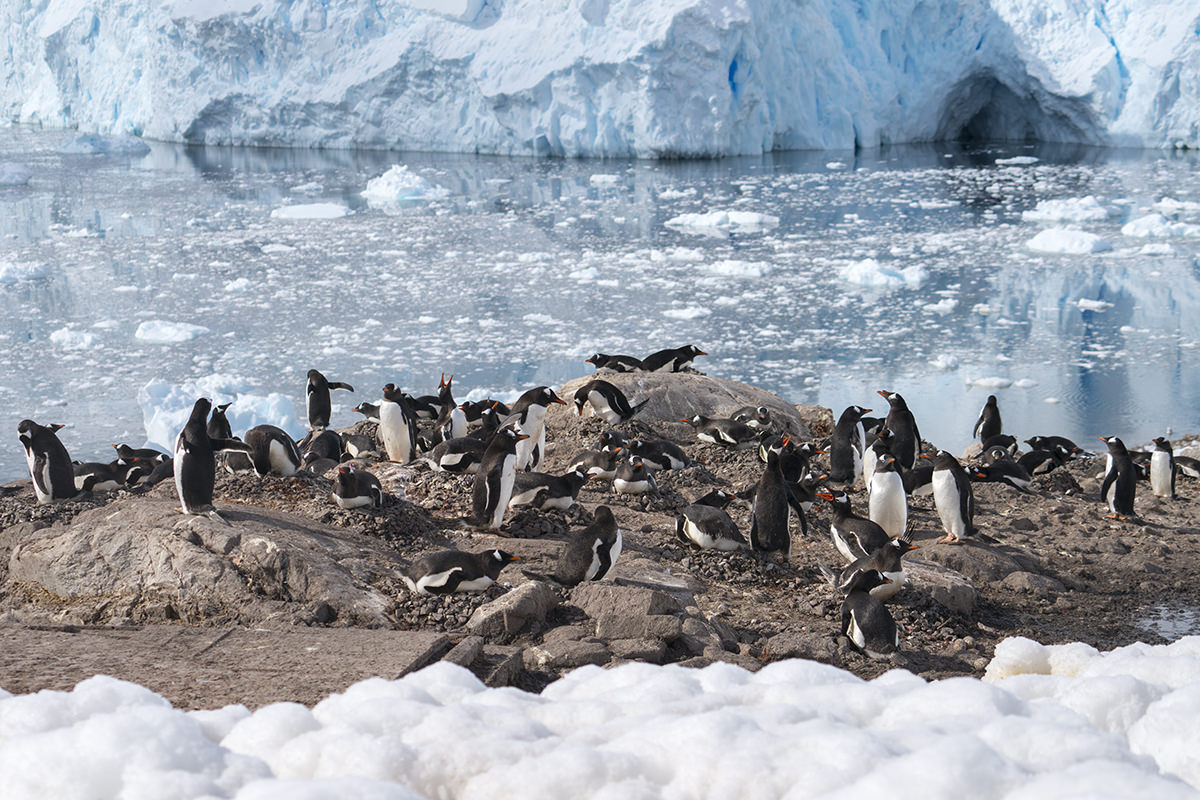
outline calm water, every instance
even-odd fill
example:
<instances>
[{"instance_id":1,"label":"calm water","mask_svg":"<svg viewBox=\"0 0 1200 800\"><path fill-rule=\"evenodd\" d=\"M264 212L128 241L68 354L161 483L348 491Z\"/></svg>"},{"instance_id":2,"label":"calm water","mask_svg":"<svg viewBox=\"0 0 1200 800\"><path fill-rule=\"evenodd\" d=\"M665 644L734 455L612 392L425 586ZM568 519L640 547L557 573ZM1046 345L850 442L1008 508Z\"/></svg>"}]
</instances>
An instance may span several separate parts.
<instances>
[{"instance_id":1,"label":"calm water","mask_svg":"<svg viewBox=\"0 0 1200 800\"><path fill-rule=\"evenodd\" d=\"M412 154L194 148L153 143L147 156L59 154L66 133L0 128L0 162L22 162L34 171L28 186L0 188L0 346L0 430L12 434L0 453L0 479L25 474L14 427L22 417L71 425L60 437L77 459L107 458L109 443L145 439L137 390L155 377L177 384L217 373L244 378L258 393L289 393L302 417L304 374L313 366L360 389L341 404L334 424L351 421L350 400L374 399L387 381L421 393L435 390L440 372L453 373L458 394L512 391L583 375L592 351L641 353L693 342L711 354L696 363L704 372L763 385L794 402L884 407L876 389L898 390L908 398L925 438L956 451L964 447L986 394L996 392L1009 433L1063 433L1083 442L1112 433L1138 444L1166 431L1199 431L1200 237L1189 235L1200 214L1176 214L1177 236L1123 236L1120 227L1163 199L1200 201L1200 162L1194 154L1005 146L895 148L881 153L791 153L708 162L546 161ZM1092 195L1111 215L1079 226L1111 241L1111 251L1085 255L1039 254L1025 244L1050 223L1022 220L1041 201ZM366 183L399 163L450 193L442 199L374 210L361 195ZM741 210L778 217L779 226L741 233L709 235L664 224L679 214ZM924 281L894 289L863 288L841 279L843 267L870 258L887 268L923 268ZM148 344L133 335L147 319L205 326L210 332L179 344ZM337 219L272 219L282 205L320 202L343 204L350 213ZM985 377L1016 382L1001 390L969 385ZM1006 166L995 161L1033 155L1037 163ZM1079 300L1105 302L1104 311L1080 310Z\"/></svg>"}]
</instances>

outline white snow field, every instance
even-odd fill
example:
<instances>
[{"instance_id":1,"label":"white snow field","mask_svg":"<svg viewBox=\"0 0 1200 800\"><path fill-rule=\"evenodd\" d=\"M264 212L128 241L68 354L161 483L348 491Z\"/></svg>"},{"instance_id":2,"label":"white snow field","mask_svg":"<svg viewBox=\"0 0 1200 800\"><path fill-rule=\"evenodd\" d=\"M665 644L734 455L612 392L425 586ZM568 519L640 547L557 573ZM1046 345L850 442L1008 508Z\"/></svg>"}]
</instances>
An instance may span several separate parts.
<instances>
[{"instance_id":1,"label":"white snow field","mask_svg":"<svg viewBox=\"0 0 1200 800\"><path fill-rule=\"evenodd\" d=\"M845 3L838 0L570 0L480 0L329 3L316 0L8 0L0 6L0 30L10 46L0 49L0 116L22 122L95 133L203 143L387 148L499 154L646 157L756 154L779 149L836 149L970 137L1171 148L1200 145L1198 3L1194 0L906 0ZM995 163L1023 168L1037 159L1018 155Z\"/></svg>"},{"instance_id":2,"label":"white snow field","mask_svg":"<svg viewBox=\"0 0 1200 800\"><path fill-rule=\"evenodd\" d=\"M580 668L536 695L510 688L489 690L465 669L442 662L398 680L368 679L309 708L292 703L183 712L143 687L99 675L70 690L0 697L0 795L9 800L53 798L227 798L284 800L351 797L390 800L417 798L716 798L895 797L991 800L1026 798L1194 798L1200 794L1200 637L1187 637L1167 646L1131 645L1104 654L1082 643L1047 647L1019 637L1001 642L983 680L960 678L929 682L899 669L868 682L831 666L799 659L773 663L755 674L724 663L698 670L637 664Z\"/></svg>"}]
</instances>

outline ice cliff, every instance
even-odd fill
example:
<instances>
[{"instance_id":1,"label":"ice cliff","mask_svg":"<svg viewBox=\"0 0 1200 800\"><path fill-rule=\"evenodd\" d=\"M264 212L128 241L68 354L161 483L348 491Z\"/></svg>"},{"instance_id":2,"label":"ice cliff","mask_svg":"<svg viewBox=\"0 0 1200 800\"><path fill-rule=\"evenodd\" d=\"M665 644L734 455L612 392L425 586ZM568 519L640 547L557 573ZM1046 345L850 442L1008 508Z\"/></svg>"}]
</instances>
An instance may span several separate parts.
<instances>
[{"instance_id":1,"label":"ice cliff","mask_svg":"<svg viewBox=\"0 0 1200 800\"><path fill-rule=\"evenodd\" d=\"M664 157L754 154L776 149L872 147L888 143L963 138L1053 141L1152 147L1200 147L1200 0L557 0L346 0L5 0L0 9L0 83L0 114L4 119L103 134L132 134L160 140L231 144L398 148L507 154Z\"/></svg>"}]
</instances>

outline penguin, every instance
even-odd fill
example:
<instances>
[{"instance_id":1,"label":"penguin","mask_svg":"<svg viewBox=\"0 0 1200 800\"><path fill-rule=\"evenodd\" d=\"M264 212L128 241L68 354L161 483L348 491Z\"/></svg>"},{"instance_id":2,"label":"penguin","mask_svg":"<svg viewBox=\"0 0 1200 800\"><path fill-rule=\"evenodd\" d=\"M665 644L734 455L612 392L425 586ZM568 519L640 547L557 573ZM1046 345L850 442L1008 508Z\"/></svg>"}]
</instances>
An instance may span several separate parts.
<instances>
[{"instance_id":1,"label":"penguin","mask_svg":"<svg viewBox=\"0 0 1200 800\"><path fill-rule=\"evenodd\" d=\"M367 402L363 402L354 407L351 411L361 414L368 419L379 421L379 406Z\"/></svg>"},{"instance_id":2,"label":"penguin","mask_svg":"<svg viewBox=\"0 0 1200 800\"><path fill-rule=\"evenodd\" d=\"M377 477L368 471L344 465L337 467L337 475L331 497L337 505L344 509L350 509L368 506L382 506L384 498L381 485Z\"/></svg>"},{"instance_id":3,"label":"penguin","mask_svg":"<svg viewBox=\"0 0 1200 800\"><path fill-rule=\"evenodd\" d=\"M818 560L818 567L836 591L848 583L855 572L862 570L876 569L889 579L891 583L885 583L870 590L870 594L880 600L885 602L893 598L907 582L907 578L902 559L908 552L917 549L916 545L905 539L889 539L868 556L857 559L837 573L831 570Z\"/></svg>"},{"instance_id":4,"label":"penguin","mask_svg":"<svg viewBox=\"0 0 1200 800\"><path fill-rule=\"evenodd\" d=\"M946 534L939 542L946 543L959 543L976 532L973 522L974 512L974 499L970 480L964 468L952 454L944 450L939 450L934 457L933 486L934 503Z\"/></svg>"},{"instance_id":5,"label":"penguin","mask_svg":"<svg viewBox=\"0 0 1200 800\"><path fill-rule=\"evenodd\" d=\"M905 533L907 522L907 497L905 492L897 458L890 453L880 457L871 478L868 505L870 519L875 522L891 537L900 537Z\"/></svg>"},{"instance_id":6,"label":"penguin","mask_svg":"<svg viewBox=\"0 0 1200 800\"><path fill-rule=\"evenodd\" d=\"M529 435L520 433L506 426L495 434L485 451L474 479L472 498L472 514L468 521L473 527L499 530L512 495L515 478L518 444L527 439Z\"/></svg>"},{"instance_id":7,"label":"penguin","mask_svg":"<svg viewBox=\"0 0 1200 800\"><path fill-rule=\"evenodd\" d=\"M618 466L611 484L615 492L627 494L643 494L651 492L657 492L658 487L653 473L640 458L633 456Z\"/></svg>"},{"instance_id":8,"label":"penguin","mask_svg":"<svg viewBox=\"0 0 1200 800\"><path fill-rule=\"evenodd\" d=\"M724 505L729 502L731 496L718 489L684 507L676 518L676 535L683 543L694 545L702 549L712 549L725 552L749 548L749 544L730 516L724 509Z\"/></svg>"},{"instance_id":9,"label":"penguin","mask_svg":"<svg viewBox=\"0 0 1200 800\"><path fill-rule=\"evenodd\" d=\"M866 448L866 440L861 418L872 410L851 404L842 412L835 427L828 449L830 466L827 480L854 485L862 472L863 454Z\"/></svg>"},{"instance_id":10,"label":"penguin","mask_svg":"<svg viewBox=\"0 0 1200 800\"><path fill-rule=\"evenodd\" d=\"M210 417L206 425L207 432L210 438L219 439L233 439L232 429L227 417L227 410L233 403L225 403L218 405L214 405L211 411Z\"/></svg>"},{"instance_id":11,"label":"penguin","mask_svg":"<svg viewBox=\"0 0 1200 800\"><path fill-rule=\"evenodd\" d=\"M379 421L378 435L383 444L388 460L401 463L409 463L416 458L416 419L410 405L410 399L393 384L389 383L383 388L383 397L378 407Z\"/></svg>"},{"instance_id":12,"label":"penguin","mask_svg":"<svg viewBox=\"0 0 1200 800\"><path fill-rule=\"evenodd\" d=\"M617 469L624 460L627 451L622 447L611 451L584 451L575 455L570 461L568 469L582 468L592 477L596 477L610 482L614 479Z\"/></svg>"},{"instance_id":13,"label":"penguin","mask_svg":"<svg viewBox=\"0 0 1200 800\"><path fill-rule=\"evenodd\" d=\"M250 456L254 470L260 477L269 474L284 476L293 476L302 465L302 457L295 443L287 433L276 426L263 424L251 428L245 433L244 441L250 448Z\"/></svg>"},{"instance_id":14,"label":"penguin","mask_svg":"<svg viewBox=\"0 0 1200 800\"><path fill-rule=\"evenodd\" d=\"M883 427L875 436L870 445L863 454L862 472L863 476L863 485L869 490L871 479L880 456L891 452L891 445L895 435L889 430Z\"/></svg>"},{"instance_id":15,"label":"penguin","mask_svg":"<svg viewBox=\"0 0 1200 800\"><path fill-rule=\"evenodd\" d=\"M657 351L643 358L640 367L643 371L652 372L682 372L690 367L695 357L708 354L692 345L682 347Z\"/></svg>"},{"instance_id":16,"label":"penguin","mask_svg":"<svg viewBox=\"0 0 1200 800\"><path fill-rule=\"evenodd\" d=\"M629 440L623 433L613 430L607 430L600 434L597 445L597 449L603 452L607 452L616 449L629 448Z\"/></svg>"},{"instance_id":17,"label":"penguin","mask_svg":"<svg viewBox=\"0 0 1200 800\"><path fill-rule=\"evenodd\" d=\"M328 430L314 430L309 431L297 446L302 456L302 462L306 465L317 459L330 459L336 462L341 460L344 452L343 439L338 433Z\"/></svg>"},{"instance_id":18,"label":"penguin","mask_svg":"<svg viewBox=\"0 0 1200 800\"><path fill-rule=\"evenodd\" d=\"M39 504L72 498L78 494L71 460L65 447L55 433L65 426L56 424L44 426L26 418L18 423L19 442L23 445L36 497Z\"/></svg>"},{"instance_id":19,"label":"penguin","mask_svg":"<svg viewBox=\"0 0 1200 800\"><path fill-rule=\"evenodd\" d=\"M113 491L126 485L126 477L128 470L118 462L107 463L99 462L72 462L74 487L79 491L92 492L108 492Z\"/></svg>"},{"instance_id":20,"label":"penguin","mask_svg":"<svg viewBox=\"0 0 1200 800\"><path fill-rule=\"evenodd\" d=\"M933 493L932 479L934 467L930 464L920 463L912 469L900 471L905 493L910 496L923 496ZM921 459L928 459L928 456L922 455Z\"/></svg>"},{"instance_id":21,"label":"penguin","mask_svg":"<svg viewBox=\"0 0 1200 800\"><path fill-rule=\"evenodd\" d=\"M1136 516L1134 509L1134 503L1136 488L1136 472L1131 458L1123 442L1117 437L1099 437L1109 446L1105 473L1100 490L1101 496L1112 512L1109 518L1124 519Z\"/></svg>"},{"instance_id":22,"label":"penguin","mask_svg":"<svg viewBox=\"0 0 1200 800\"><path fill-rule=\"evenodd\" d=\"M1150 468L1150 480L1152 491L1155 496L1172 499L1176 498L1175 489L1175 483L1176 471L1171 443L1164 437L1159 437L1153 440L1155 447L1151 457Z\"/></svg>"},{"instance_id":23,"label":"penguin","mask_svg":"<svg viewBox=\"0 0 1200 800\"><path fill-rule=\"evenodd\" d=\"M1033 450L1023 455L1015 462L1031 476L1047 474L1056 468L1064 465L1070 457L1060 446L1050 450ZM993 459L993 464L1006 459Z\"/></svg>"},{"instance_id":24,"label":"penguin","mask_svg":"<svg viewBox=\"0 0 1200 800\"><path fill-rule=\"evenodd\" d=\"M215 451L235 451L250 453L253 449L244 442L235 439L210 437L207 432L207 421L212 402L206 398L198 398L195 403L187 422L176 438L173 459L176 488L181 501L181 510L183 514L194 515L206 514L216 519L221 519L212 506L213 494L215 483Z\"/></svg>"},{"instance_id":25,"label":"penguin","mask_svg":"<svg viewBox=\"0 0 1200 800\"><path fill-rule=\"evenodd\" d=\"M586 581L598 581L609 575L622 550L624 537L610 508L600 504L593 512L594 521L582 531L572 535L557 564L553 576L554 580L567 587L572 587Z\"/></svg>"},{"instance_id":26,"label":"penguin","mask_svg":"<svg viewBox=\"0 0 1200 800\"><path fill-rule=\"evenodd\" d=\"M1004 483L1026 493L1033 480L1028 471L1020 464L1009 459L1002 459L989 464L973 468L969 474L970 479L977 482L993 482Z\"/></svg>"},{"instance_id":27,"label":"penguin","mask_svg":"<svg viewBox=\"0 0 1200 800\"><path fill-rule=\"evenodd\" d=\"M148 475L142 478L138 483L142 486L151 487L163 481L174 477L174 461L172 457L167 457L162 461L155 465Z\"/></svg>"},{"instance_id":28,"label":"penguin","mask_svg":"<svg viewBox=\"0 0 1200 800\"><path fill-rule=\"evenodd\" d=\"M545 454L545 417L550 404L567 404L553 390L545 386L538 386L524 392L513 405L510 414L510 420L515 417L516 428L523 436L517 450L517 469L526 470L536 470Z\"/></svg>"},{"instance_id":29,"label":"penguin","mask_svg":"<svg viewBox=\"0 0 1200 800\"><path fill-rule=\"evenodd\" d=\"M453 400L452 387L453 374L447 380L443 374L440 380L438 396L441 410L435 422L435 429L441 433L441 437L434 443L435 445L441 441L466 436L468 431L468 422L465 410Z\"/></svg>"},{"instance_id":30,"label":"penguin","mask_svg":"<svg viewBox=\"0 0 1200 800\"><path fill-rule=\"evenodd\" d=\"M1032 448L1037 449L1048 450L1057 447L1061 448L1070 456L1084 455L1085 451L1068 438L1060 436L1051 435L1047 436L1034 436L1024 441Z\"/></svg>"},{"instance_id":31,"label":"penguin","mask_svg":"<svg viewBox=\"0 0 1200 800\"><path fill-rule=\"evenodd\" d=\"M651 469L660 470L682 469L690 465L691 461L682 449L672 442L661 439L635 439L627 445L633 455L639 458Z\"/></svg>"},{"instance_id":32,"label":"penguin","mask_svg":"<svg viewBox=\"0 0 1200 800\"><path fill-rule=\"evenodd\" d=\"M872 658L885 658L899 649L899 635L895 622L881 601L869 593L876 587L887 584L890 580L876 569L857 570L840 588L845 594L842 607L840 632L847 637L857 649Z\"/></svg>"},{"instance_id":33,"label":"penguin","mask_svg":"<svg viewBox=\"0 0 1200 800\"><path fill-rule=\"evenodd\" d=\"M981 448L984 451L997 447L1003 449L1010 455L1015 455L1018 449L1018 444L1015 436L999 433L982 440Z\"/></svg>"},{"instance_id":34,"label":"penguin","mask_svg":"<svg viewBox=\"0 0 1200 800\"><path fill-rule=\"evenodd\" d=\"M475 474L486 450L487 443L475 437L467 436L441 442L422 458L435 470L456 474Z\"/></svg>"},{"instance_id":35,"label":"penguin","mask_svg":"<svg viewBox=\"0 0 1200 800\"><path fill-rule=\"evenodd\" d=\"M342 382L328 381L322 373L315 369L310 369L307 374L307 380L305 392L305 402L308 421L312 430L323 430L330 425L331 407L330 390L343 389L353 393L354 389L350 384Z\"/></svg>"},{"instance_id":36,"label":"penguin","mask_svg":"<svg viewBox=\"0 0 1200 800\"><path fill-rule=\"evenodd\" d=\"M422 556L412 563L401 576L411 591L422 595L445 594L456 592L479 592L488 588L497 580L502 569L508 564L519 561L521 557L497 549L474 553L453 550L442 551Z\"/></svg>"},{"instance_id":37,"label":"penguin","mask_svg":"<svg viewBox=\"0 0 1200 800\"><path fill-rule=\"evenodd\" d=\"M1194 458L1185 456L1174 456L1173 459L1175 465L1179 472L1189 477L1196 478L1200 478L1200 461Z\"/></svg>"},{"instance_id":38,"label":"penguin","mask_svg":"<svg viewBox=\"0 0 1200 800\"><path fill-rule=\"evenodd\" d=\"M785 558L790 558L792 546L789 525L789 493L780 466L779 453L773 451L768 454L768 461L755 490L753 505L750 539L753 550L765 552L782 551Z\"/></svg>"},{"instance_id":39,"label":"penguin","mask_svg":"<svg viewBox=\"0 0 1200 800\"><path fill-rule=\"evenodd\" d=\"M487 398L477 401L464 403L462 406L469 424L479 423L489 411L493 411L502 418L506 417L510 414L510 410L508 406L491 398Z\"/></svg>"},{"instance_id":40,"label":"penguin","mask_svg":"<svg viewBox=\"0 0 1200 800\"><path fill-rule=\"evenodd\" d=\"M364 457L367 453L376 454L376 443L374 439L363 434L344 432L341 435L343 459Z\"/></svg>"},{"instance_id":41,"label":"penguin","mask_svg":"<svg viewBox=\"0 0 1200 800\"><path fill-rule=\"evenodd\" d=\"M701 441L729 448L737 448L756 439L757 435L753 429L742 423L726 418L712 418L700 415L696 415L689 419L680 420L692 425L696 432L697 438Z\"/></svg>"},{"instance_id":42,"label":"penguin","mask_svg":"<svg viewBox=\"0 0 1200 800\"><path fill-rule=\"evenodd\" d=\"M890 541L888 533L872 520L859 517L853 513L848 495L844 492L818 492L817 496L829 502L833 511L830 529L833 544L848 562L852 563L866 557Z\"/></svg>"},{"instance_id":43,"label":"penguin","mask_svg":"<svg viewBox=\"0 0 1200 800\"><path fill-rule=\"evenodd\" d=\"M515 475L513 491L509 504L510 508L525 505L532 505L544 511L553 509L567 511L575 502L581 488L591 477L581 466L560 476L539 472L519 472Z\"/></svg>"},{"instance_id":44,"label":"penguin","mask_svg":"<svg viewBox=\"0 0 1200 800\"><path fill-rule=\"evenodd\" d=\"M169 458L166 454L152 448L133 448L123 443L113 445L119 462L128 464L140 461L148 463L152 466L156 465Z\"/></svg>"},{"instance_id":45,"label":"penguin","mask_svg":"<svg viewBox=\"0 0 1200 800\"><path fill-rule=\"evenodd\" d=\"M586 359L586 363L593 364L597 371L632 372L642 369L642 361L634 357L625 355L613 355L597 353Z\"/></svg>"},{"instance_id":46,"label":"penguin","mask_svg":"<svg viewBox=\"0 0 1200 800\"><path fill-rule=\"evenodd\" d=\"M730 419L744 424L758 432L768 431L771 425L771 417L769 409L764 406L744 406L730 414Z\"/></svg>"},{"instance_id":47,"label":"penguin","mask_svg":"<svg viewBox=\"0 0 1200 800\"><path fill-rule=\"evenodd\" d=\"M648 399L631 406L623 392L610 382L595 378L577 390L574 395L574 402L578 415L582 417L585 404L589 405L595 415L601 417L608 425L615 425L629 420L647 403Z\"/></svg>"},{"instance_id":48,"label":"penguin","mask_svg":"<svg viewBox=\"0 0 1200 800\"><path fill-rule=\"evenodd\" d=\"M907 469L911 469L915 466L917 457L921 449L921 439L915 419L902 396L896 392L881 391L877 392L888 401L890 408L884 426L893 432L894 437L891 446L891 451L900 465Z\"/></svg>"},{"instance_id":49,"label":"penguin","mask_svg":"<svg viewBox=\"0 0 1200 800\"><path fill-rule=\"evenodd\" d=\"M972 436L983 443L1002 432L1002 423L996 395L989 395L974 426Z\"/></svg>"}]
</instances>

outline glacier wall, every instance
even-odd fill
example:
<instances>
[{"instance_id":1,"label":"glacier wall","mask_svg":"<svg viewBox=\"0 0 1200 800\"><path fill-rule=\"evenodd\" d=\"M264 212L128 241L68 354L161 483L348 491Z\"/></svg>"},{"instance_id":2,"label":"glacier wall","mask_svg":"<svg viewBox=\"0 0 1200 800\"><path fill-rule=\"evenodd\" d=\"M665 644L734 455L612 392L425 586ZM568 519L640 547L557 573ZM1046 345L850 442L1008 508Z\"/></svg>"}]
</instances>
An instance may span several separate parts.
<instances>
[{"instance_id":1,"label":"glacier wall","mask_svg":"<svg viewBox=\"0 0 1200 800\"><path fill-rule=\"evenodd\" d=\"M214 144L362 147L531 155L668 157L756 154L771 150L871 147L889 143L964 138L1055 141L1147 147L1200 147L1200 0L507 0L4 0L0 16L0 118L96 133Z\"/></svg>"}]
</instances>

